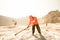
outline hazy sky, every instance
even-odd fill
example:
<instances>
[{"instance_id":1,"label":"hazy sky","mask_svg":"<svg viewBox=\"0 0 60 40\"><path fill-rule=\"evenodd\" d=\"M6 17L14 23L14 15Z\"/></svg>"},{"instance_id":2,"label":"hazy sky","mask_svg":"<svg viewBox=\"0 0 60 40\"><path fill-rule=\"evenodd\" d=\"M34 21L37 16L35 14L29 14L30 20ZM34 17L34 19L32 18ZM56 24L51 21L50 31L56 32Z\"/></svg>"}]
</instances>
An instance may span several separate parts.
<instances>
[{"instance_id":1,"label":"hazy sky","mask_svg":"<svg viewBox=\"0 0 60 40\"><path fill-rule=\"evenodd\" d=\"M29 15L38 16L36 17L41 17L45 15L50 11L53 10L58 10L56 9L60 10L60 0L0 0L0 15L2 15L16 18L20 17L24 17Z\"/></svg>"}]
</instances>

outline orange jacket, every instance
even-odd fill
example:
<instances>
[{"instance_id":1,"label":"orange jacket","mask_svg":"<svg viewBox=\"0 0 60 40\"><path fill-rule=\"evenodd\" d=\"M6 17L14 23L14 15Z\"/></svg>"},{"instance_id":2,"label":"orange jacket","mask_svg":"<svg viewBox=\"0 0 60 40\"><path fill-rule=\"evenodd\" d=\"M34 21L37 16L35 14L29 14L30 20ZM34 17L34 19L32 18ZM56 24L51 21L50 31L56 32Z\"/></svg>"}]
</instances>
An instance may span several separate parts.
<instances>
[{"instance_id":1,"label":"orange jacket","mask_svg":"<svg viewBox=\"0 0 60 40\"><path fill-rule=\"evenodd\" d=\"M39 24L38 23L37 17L31 17L29 23L29 25Z\"/></svg>"}]
</instances>

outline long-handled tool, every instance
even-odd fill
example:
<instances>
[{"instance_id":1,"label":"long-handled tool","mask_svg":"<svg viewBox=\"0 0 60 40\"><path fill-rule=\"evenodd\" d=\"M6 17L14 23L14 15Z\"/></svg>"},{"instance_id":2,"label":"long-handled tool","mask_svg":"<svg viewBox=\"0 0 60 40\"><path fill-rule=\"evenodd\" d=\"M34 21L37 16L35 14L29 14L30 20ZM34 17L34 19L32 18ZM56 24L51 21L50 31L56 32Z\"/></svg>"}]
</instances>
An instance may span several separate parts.
<instances>
[{"instance_id":1,"label":"long-handled tool","mask_svg":"<svg viewBox=\"0 0 60 40\"><path fill-rule=\"evenodd\" d=\"M21 32L27 29L27 28L24 29L16 33L15 36Z\"/></svg>"}]
</instances>

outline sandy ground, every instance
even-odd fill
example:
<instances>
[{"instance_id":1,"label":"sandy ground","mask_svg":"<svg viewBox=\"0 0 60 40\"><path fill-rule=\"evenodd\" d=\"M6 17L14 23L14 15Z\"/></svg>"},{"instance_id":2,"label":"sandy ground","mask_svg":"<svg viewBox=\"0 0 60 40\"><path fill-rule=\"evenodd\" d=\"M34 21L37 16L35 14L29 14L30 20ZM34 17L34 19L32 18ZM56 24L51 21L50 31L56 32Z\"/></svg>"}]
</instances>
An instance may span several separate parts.
<instances>
[{"instance_id":1,"label":"sandy ground","mask_svg":"<svg viewBox=\"0 0 60 40\"><path fill-rule=\"evenodd\" d=\"M22 25L14 27L8 26L9 27L5 26L0 26L0 40L60 40L60 24L56 23L58 24L48 24L48 26L47 26L44 24L40 24L41 31L42 35L39 35L39 34L36 29L35 33L33 37L31 27L23 31L22 30L27 27L25 26L20 26ZM16 33L18 32L21 31L20 33L15 36Z\"/></svg>"}]
</instances>

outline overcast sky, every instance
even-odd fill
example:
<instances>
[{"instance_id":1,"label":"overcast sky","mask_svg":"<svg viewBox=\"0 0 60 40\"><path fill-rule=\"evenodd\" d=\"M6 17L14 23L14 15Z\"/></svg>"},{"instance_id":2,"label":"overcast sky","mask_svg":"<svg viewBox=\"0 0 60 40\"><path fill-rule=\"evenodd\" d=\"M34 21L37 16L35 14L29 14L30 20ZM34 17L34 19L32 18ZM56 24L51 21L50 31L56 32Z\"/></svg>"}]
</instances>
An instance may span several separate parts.
<instances>
[{"instance_id":1,"label":"overcast sky","mask_svg":"<svg viewBox=\"0 0 60 40\"><path fill-rule=\"evenodd\" d=\"M12 17L16 18L23 17L30 15L37 16L37 17L41 17L45 15L50 11L53 10L58 10L56 9L60 10L60 0L0 0L0 15L9 16L7 17Z\"/></svg>"}]
</instances>

